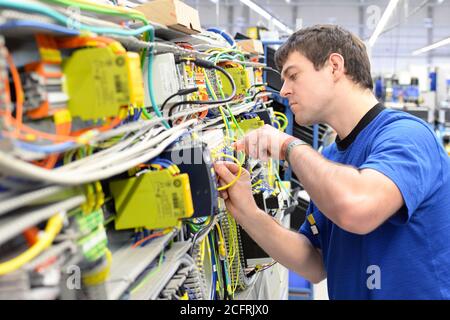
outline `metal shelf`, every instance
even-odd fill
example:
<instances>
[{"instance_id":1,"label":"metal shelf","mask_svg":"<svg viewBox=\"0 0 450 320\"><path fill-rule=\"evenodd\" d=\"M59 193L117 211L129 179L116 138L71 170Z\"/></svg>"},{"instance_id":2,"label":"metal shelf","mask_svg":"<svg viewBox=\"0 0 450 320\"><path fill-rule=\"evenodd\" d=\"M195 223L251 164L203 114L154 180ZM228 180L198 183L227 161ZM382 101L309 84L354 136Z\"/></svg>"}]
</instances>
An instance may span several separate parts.
<instances>
[{"instance_id":1,"label":"metal shelf","mask_svg":"<svg viewBox=\"0 0 450 320\"><path fill-rule=\"evenodd\" d=\"M164 288L183 263L184 258L183 257L189 250L192 244L191 242L179 242L173 244L170 250L165 253L165 261L161 265L156 272L151 277L145 285L138 291L130 295L130 300L152 300L156 299ZM192 259L191 263L194 263ZM152 270L148 271L152 273Z\"/></svg>"},{"instance_id":2,"label":"metal shelf","mask_svg":"<svg viewBox=\"0 0 450 320\"><path fill-rule=\"evenodd\" d=\"M130 286L148 266L160 253L171 239L176 235L175 231L156 239L152 240L151 244L144 247L132 248L129 242L116 250L112 249L113 257L109 279L106 283L106 289L108 293L108 299L113 300L119 299L126 291Z\"/></svg>"}]
</instances>

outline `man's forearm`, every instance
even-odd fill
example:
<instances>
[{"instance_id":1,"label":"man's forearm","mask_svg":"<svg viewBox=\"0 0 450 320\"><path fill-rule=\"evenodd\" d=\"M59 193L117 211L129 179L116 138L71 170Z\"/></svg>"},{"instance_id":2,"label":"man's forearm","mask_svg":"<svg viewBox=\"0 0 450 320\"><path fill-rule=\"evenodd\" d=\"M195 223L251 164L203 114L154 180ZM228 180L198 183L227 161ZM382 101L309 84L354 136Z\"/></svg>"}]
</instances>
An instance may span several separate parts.
<instances>
[{"instance_id":1,"label":"man's forearm","mask_svg":"<svg viewBox=\"0 0 450 320\"><path fill-rule=\"evenodd\" d=\"M301 145L294 148L291 153L290 158L290 162L292 169L301 182L316 205L328 218L338 225L340 225L341 220L346 213L349 201L349 197L358 197L358 195L364 195L363 191L364 187L362 183L359 171L355 168L334 163L326 159L319 153L310 147Z\"/></svg>"},{"instance_id":2,"label":"man's forearm","mask_svg":"<svg viewBox=\"0 0 450 320\"><path fill-rule=\"evenodd\" d=\"M311 281L316 283L324 279L326 276L324 269L322 257L318 250L314 248L308 239L302 234L287 229L281 225L266 213L260 210L256 210L253 212L249 212L242 216L239 222L246 232L274 259L289 269L294 271Z\"/></svg>"}]
</instances>

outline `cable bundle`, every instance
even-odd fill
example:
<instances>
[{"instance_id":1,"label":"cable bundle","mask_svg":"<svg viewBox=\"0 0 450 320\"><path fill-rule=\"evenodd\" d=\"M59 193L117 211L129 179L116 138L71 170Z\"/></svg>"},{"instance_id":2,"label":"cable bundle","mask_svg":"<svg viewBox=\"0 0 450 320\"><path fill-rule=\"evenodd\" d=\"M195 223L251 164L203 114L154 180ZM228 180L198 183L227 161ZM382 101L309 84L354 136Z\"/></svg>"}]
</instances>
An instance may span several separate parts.
<instances>
[{"instance_id":1,"label":"cable bundle","mask_svg":"<svg viewBox=\"0 0 450 320\"><path fill-rule=\"evenodd\" d=\"M13 47L8 51L0 36L0 140L0 198L3 205L0 211L1 219L16 218L6 232L0 233L0 241L24 244L27 239L28 250L5 264L0 264L0 273L12 276L17 269L32 273L35 264L62 245L86 246L92 261L86 258L79 249L67 250L63 254L86 267L88 287L84 298L108 298L108 293L103 286L106 282L116 298L130 292L132 298L143 297L152 289L146 285L153 275L166 267L164 249L152 264L141 257L133 274L139 274L138 283L118 284L105 278L110 269L112 274L123 262L114 259L118 248L108 251L108 243L120 243L120 254L134 258L148 251L154 258L160 251L160 241L169 231L178 239L192 241L190 255L175 258L178 270L159 295L159 299L233 299L236 293L248 287L256 277L248 278L244 271L244 259L238 226L230 214L202 213L211 216L201 219L176 219L177 227L169 229L145 227L119 232L115 230L120 212L115 206L119 201L110 188L111 181L131 179L154 169L165 169L174 175L180 174L180 169L156 157L191 138L196 142L209 137L199 137L204 131L218 129L220 138L211 151L211 161L231 160L241 167L235 180L224 186L218 186L214 181L208 186L215 192L229 189L240 177L245 159L242 154L235 154L231 144L244 136L245 127L241 121L252 122L261 109L267 110L268 101L255 104L255 89L266 87L256 75L253 87L248 81L240 81L249 67L262 76L263 64L249 61L249 56L236 49L228 34L219 32L232 46L199 51L199 46L189 43L177 44L159 41L158 26L152 26L142 13L128 8L82 0L25 0L16 3L0 0L1 16L7 18L0 25L0 32L5 32L8 47L8 35L21 27L31 34L43 32L49 36L42 37L36 53L52 58L57 50L63 59L58 60L63 72L46 83L39 83L39 67L26 70L29 62L22 63L20 48ZM113 63L132 63L121 58L129 54L137 58L138 72L129 65L124 77L131 83L134 74L147 74L140 82L151 106L130 98L123 103L115 101L101 110L109 110L100 116L88 117L96 99L92 98L81 106L86 113L77 113L69 107L71 96L60 104L41 113L37 112L53 90L64 88L59 80L68 78L64 73L67 61L78 53L107 48ZM178 74L174 81L183 82L174 91L156 102L154 71L159 69L155 56L170 52L179 65L173 69L179 73L187 65L196 67L187 81ZM55 212L68 212L68 218L87 219L81 228L89 226L93 219L98 222L98 227L83 234L84 242L77 241L78 231L58 220ZM263 175L256 175L255 191L276 190L275 182L262 184ZM269 113L280 130L285 130L289 122L283 113ZM81 10L75 22L65 8L69 5ZM114 80L113 85L114 93L123 91L125 81ZM40 239L39 225L50 217ZM70 83L76 87L86 73L79 72L77 81ZM103 217L97 221L90 216L94 211ZM166 200L176 202L181 198L171 195ZM273 176L272 168L263 168ZM26 283L17 278L17 285ZM103 84L99 81L88 88ZM39 101L31 101L37 94ZM173 104L175 97L182 97ZM77 71L77 63L71 65ZM113 73L111 65L107 72ZM53 294L59 298L57 290ZM26 32L18 38L27 36Z\"/></svg>"}]
</instances>

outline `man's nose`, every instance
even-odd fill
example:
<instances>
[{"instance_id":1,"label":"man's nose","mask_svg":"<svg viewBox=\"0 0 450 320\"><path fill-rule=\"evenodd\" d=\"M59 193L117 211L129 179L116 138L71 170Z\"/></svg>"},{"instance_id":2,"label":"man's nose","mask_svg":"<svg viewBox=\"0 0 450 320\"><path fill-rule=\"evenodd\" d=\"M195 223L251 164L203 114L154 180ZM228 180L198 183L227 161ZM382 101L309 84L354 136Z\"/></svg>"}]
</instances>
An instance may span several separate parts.
<instances>
[{"instance_id":1,"label":"man's nose","mask_svg":"<svg viewBox=\"0 0 450 320\"><path fill-rule=\"evenodd\" d=\"M290 95L292 94L292 90L291 89L286 83L287 82L284 82L282 87L280 91L280 95L285 98L286 98Z\"/></svg>"}]
</instances>

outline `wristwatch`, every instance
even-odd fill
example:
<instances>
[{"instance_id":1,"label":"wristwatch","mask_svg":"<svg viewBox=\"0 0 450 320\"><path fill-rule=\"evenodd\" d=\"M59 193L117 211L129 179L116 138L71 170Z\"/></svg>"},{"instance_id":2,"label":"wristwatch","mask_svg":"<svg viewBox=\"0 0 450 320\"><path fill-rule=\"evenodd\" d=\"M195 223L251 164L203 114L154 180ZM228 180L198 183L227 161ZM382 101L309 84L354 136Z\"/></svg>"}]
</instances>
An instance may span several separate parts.
<instances>
[{"instance_id":1,"label":"wristwatch","mask_svg":"<svg viewBox=\"0 0 450 320\"><path fill-rule=\"evenodd\" d=\"M299 139L296 139L288 143L284 156L287 163L288 162L290 166L291 164L289 158L291 153L294 148L295 147L301 145L310 145L304 141Z\"/></svg>"}]
</instances>

